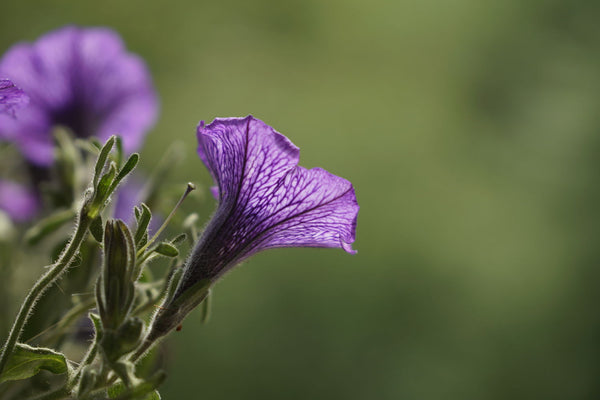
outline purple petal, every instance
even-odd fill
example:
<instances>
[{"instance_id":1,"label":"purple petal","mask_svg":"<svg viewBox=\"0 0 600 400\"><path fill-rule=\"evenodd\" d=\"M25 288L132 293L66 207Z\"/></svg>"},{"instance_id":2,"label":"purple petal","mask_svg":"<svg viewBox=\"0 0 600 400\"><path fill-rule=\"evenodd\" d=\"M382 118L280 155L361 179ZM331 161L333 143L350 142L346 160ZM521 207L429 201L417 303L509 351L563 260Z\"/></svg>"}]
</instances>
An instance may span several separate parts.
<instances>
[{"instance_id":1,"label":"purple petal","mask_svg":"<svg viewBox=\"0 0 600 400\"><path fill-rule=\"evenodd\" d=\"M39 208L39 200L33 191L17 183L0 179L0 209L8 214L14 221L21 222L31 219L37 212Z\"/></svg>"},{"instance_id":2,"label":"purple petal","mask_svg":"<svg viewBox=\"0 0 600 400\"><path fill-rule=\"evenodd\" d=\"M299 149L288 139L260 120L250 117L218 119L206 127L202 122L198 127L199 155L211 173L218 187L219 207L192 254L179 293L201 279L216 279L238 262L261 250L279 247L336 247L355 254L350 245L355 241L356 220L359 207L351 183L320 168L308 169L297 166L299 159Z\"/></svg>"},{"instance_id":3,"label":"purple petal","mask_svg":"<svg viewBox=\"0 0 600 400\"><path fill-rule=\"evenodd\" d=\"M97 136L102 141L114 134L121 134L126 152L132 152L139 148L147 131L154 123L157 111L157 100L148 70L141 59L127 52L119 36L113 31L103 28L82 29L75 27L67 27L49 33L32 44L25 43L13 46L0 61L0 74L9 77L30 95L30 106L20 112L18 120L0 116L0 136L16 142L29 160L40 165L50 165L53 161L53 140L51 135L53 127L61 125L70 129L79 137Z\"/></svg>"},{"instance_id":4,"label":"purple petal","mask_svg":"<svg viewBox=\"0 0 600 400\"><path fill-rule=\"evenodd\" d=\"M7 114L13 117L15 116L15 110L28 104L29 98L24 91L14 85L13 82L7 79L0 79L0 114Z\"/></svg>"}]
</instances>

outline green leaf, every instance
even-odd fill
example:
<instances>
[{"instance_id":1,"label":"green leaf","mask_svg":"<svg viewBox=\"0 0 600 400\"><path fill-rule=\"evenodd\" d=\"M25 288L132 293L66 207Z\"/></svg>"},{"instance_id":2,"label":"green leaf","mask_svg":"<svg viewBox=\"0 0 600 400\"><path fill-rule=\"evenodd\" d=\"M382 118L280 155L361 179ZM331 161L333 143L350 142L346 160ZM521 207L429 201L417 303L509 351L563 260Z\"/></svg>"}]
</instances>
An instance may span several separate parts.
<instances>
[{"instance_id":1,"label":"green leaf","mask_svg":"<svg viewBox=\"0 0 600 400\"><path fill-rule=\"evenodd\" d=\"M111 164L108 172L102 176L96 188L95 199L102 199L102 203L111 193L110 188L116 173L116 168L115 164L111 162Z\"/></svg>"},{"instance_id":2,"label":"green leaf","mask_svg":"<svg viewBox=\"0 0 600 400\"><path fill-rule=\"evenodd\" d=\"M63 354L47 348L40 348L18 343L15 348L13 353L9 358L3 373L0 377L0 383L7 381L19 380L26 379L35 375L42 370L46 370L56 374L62 374L68 371L67 361Z\"/></svg>"},{"instance_id":3,"label":"green leaf","mask_svg":"<svg viewBox=\"0 0 600 400\"><path fill-rule=\"evenodd\" d=\"M53 214L43 219L25 232L24 240L30 245L35 245L44 238L57 230L76 216L76 212L71 209L66 209Z\"/></svg>"},{"instance_id":4,"label":"green leaf","mask_svg":"<svg viewBox=\"0 0 600 400\"><path fill-rule=\"evenodd\" d=\"M110 399L114 399L118 396L125 393L126 388L122 383L118 383L108 388L108 395ZM143 397L134 398L141 400L161 400L161 396L157 390L152 391L152 392L140 395ZM134 399L133 396L129 398Z\"/></svg>"},{"instance_id":5,"label":"green leaf","mask_svg":"<svg viewBox=\"0 0 600 400\"><path fill-rule=\"evenodd\" d=\"M112 193L119 183L134 169L137 164L139 160L139 154L133 153L128 159L124 166L121 168L113 182L109 191L109 193Z\"/></svg>"},{"instance_id":6,"label":"green leaf","mask_svg":"<svg viewBox=\"0 0 600 400\"><path fill-rule=\"evenodd\" d=\"M123 383L118 383L108 388L107 392L110 399L121 400L160 400L161 396L156 389L164 380L166 378L166 374L162 371L158 371L151 377L145 381L140 381L138 384L131 388L127 388Z\"/></svg>"},{"instance_id":7,"label":"green leaf","mask_svg":"<svg viewBox=\"0 0 600 400\"><path fill-rule=\"evenodd\" d=\"M146 234L147 236L147 231L151 218L151 212L149 208L145 203L141 203L141 214L138 220L137 228L134 237L134 241L137 247L139 248L143 246L142 242Z\"/></svg>"},{"instance_id":8,"label":"green leaf","mask_svg":"<svg viewBox=\"0 0 600 400\"><path fill-rule=\"evenodd\" d=\"M98 215L92 222L89 228L90 231L92 235L97 242L102 243L104 231L102 219L101 215Z\"/></svg>"},{"instance_id":9,"label":"green leaf","mask_svg":"<svg viewBox=\"0 0 600 400\"><path fill-rule=\"evenodd\" d=\"M140 217L141 217L141 209L139 207L135 206L134 207L134 215L135 213L136 222L139 221Z\"/></svg>"},{"instance_id":10,"label":"green leaf","mask_svg":"<svg viewBox=\"0 0 600 400\"><path fill-rule=\"evenodd\" d=\"M123 145L122 140L120 136L116 136L116 162L117 166L120 166L122 162L123 158L124 151L123 150Z\"/></svg>"},{"instance_id":11,"label":"green leaf","mask_svg":"<svg viewBox=\"0 0 600 400\"><path fill-rule=\"evenodd\" d=\"M176 257L180 254L177 248L171 244L166 242L160 242L154 249L155 252L164 256L169 257Z\"/></svg>"},{"instance_id":12,"label":"green leaf","mask_svg":"<svg viewBox=\"0 0 600 400\"><path fill-rule=\"evenodd\" d=\"M116 138L115 136L111 136L107 141L100 151L95 167L94 179L93 180L94 187L96 187L100 178L101 174L103 170L110 152L115 144Z\"/></svg>"}]
</instances>

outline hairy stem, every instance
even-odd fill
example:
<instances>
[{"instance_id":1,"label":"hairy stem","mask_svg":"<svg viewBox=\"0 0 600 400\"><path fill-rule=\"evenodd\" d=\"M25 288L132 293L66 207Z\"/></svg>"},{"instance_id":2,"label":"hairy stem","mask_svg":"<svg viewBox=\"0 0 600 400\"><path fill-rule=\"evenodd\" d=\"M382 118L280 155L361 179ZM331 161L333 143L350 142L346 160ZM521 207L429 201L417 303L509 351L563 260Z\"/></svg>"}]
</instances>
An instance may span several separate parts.
<instances>
[{"instance_id":1,"label":"hairy stem","mask_svg":"<svg viewBox=\"0 0 600 400\"><path fill-rule=\"evenodd\" d=\"M0 374L1 374L20 337L22 330L30 315L35 304L43 294L68 268L74 260L85 237L92 219L82 210L74 234L67 247L56 262L47 271L34 285L28 293L22 305L12 326L7 340L0 355Z\"/></svg>"}]
</instances>

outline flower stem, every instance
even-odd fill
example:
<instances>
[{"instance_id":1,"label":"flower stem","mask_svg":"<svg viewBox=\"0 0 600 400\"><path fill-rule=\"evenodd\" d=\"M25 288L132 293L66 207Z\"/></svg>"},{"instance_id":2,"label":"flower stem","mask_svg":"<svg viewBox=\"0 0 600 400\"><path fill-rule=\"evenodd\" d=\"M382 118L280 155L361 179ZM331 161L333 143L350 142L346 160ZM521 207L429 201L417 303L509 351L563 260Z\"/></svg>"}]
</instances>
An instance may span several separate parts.
<instances>
[{"instance_id":1,"label":"flower stem","mask_svg":"<svg viewBox=\"0 0 600 400\"><path fill-rule=\"evenodd\" d=\"M140 257L147 248L158 238L160 234L166 227L174 215L177 210L181 205L190 192L196 189L196 187L193 183L189 182L184 193L168 216L160 227L152 237L143 247L139 249L137 253L137 257Z\"/></svg>"},{"instance_id":2,"label":"flower stem","mask_svg":"<svg viewBox=\"0 0 600 400\"><path fill-rule=\"evenodd\" d=\"M35 284L28 293L11 328L9 335L0 355L0 374L1 374L20 337L23 328L32 312L33 307L46 290L65 272L74 260L85 237L89 226L92 220L85 211L87 207L83 207L76 229L68 245L59 258Z\"/></svg>"}]
</instances>

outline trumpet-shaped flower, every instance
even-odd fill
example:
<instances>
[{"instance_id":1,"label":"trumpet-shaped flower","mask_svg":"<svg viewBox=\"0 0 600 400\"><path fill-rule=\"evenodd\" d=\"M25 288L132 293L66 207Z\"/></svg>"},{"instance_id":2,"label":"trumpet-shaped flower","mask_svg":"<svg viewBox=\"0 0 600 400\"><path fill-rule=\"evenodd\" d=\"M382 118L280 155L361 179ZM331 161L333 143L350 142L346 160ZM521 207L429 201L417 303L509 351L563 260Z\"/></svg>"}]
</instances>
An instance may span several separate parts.
<instances>
[{"instance_id":1,"label":"trumpet-shaped flower","mask_svg":"<svg viewBox=\"0 0 600 400\"><path fill-rule=\"evenodd\" d=\"M318 167L309 170L297 165L299 160L299 149L287 138L259 120L249 116L245 118L217 119L207 126L201 121L197 132L199 156L207 167L217 185L212 191L217 195L219 203L217 210L190 258L186 272L187 280L216 279L237 263L259 251L279 247L339 247L353 254L351 244L355 239L355 231L358 206L354 190L350 182Z\"/></svg>"},{"instance_id":2,"label":"trumpet-shaped flower","mask_svg":"<svg viewBox=\"0 0 600 400\"><path fill-rule=\"evenodd\" d=\"M10 115L14 117L15 110L24 106L29 102L29 97L25 94L23 90L15 86L13 82L8 79L0 79L0 114L6 114Z\"/></svg>"},{"instance_id":3,"label":"trumpet-shaped flower","mask_svg":"<svg viewBox=\"0 0 600 400\"><path fill-rule=\"evenodd\" d=\"M82 29L75 27L66 27L44 35L34 43L21 43L10 48L0 61L0 76L8 77L28 94L30 101L29 106L21 110L17 119L0 114L0 138L14 142L29 161L39 166L49 166L53 161L53 142L52 131L57 125L66 127L79 137L97 136L102 142L115 133L122 137L125 150L130 153L140 147L146 132L154 123L157 110L157 100L150 76L144 62L138 57L127 52L119 36L111 30L103 28Z\"/></svg>"},{"instance_id":4,"label":"trumpet-shaped flower","mask_svg":"<svg viewBox=\"0 0 600 400\"><path fill-rule=\"evenodd\" d=\"M281 247L336 247L354 253L350 245L354 242L357 214L359 209L352 183L320 168L306 169L298 165L300 151L291 141L260 120L249 117L217 119L207 126L201 121L197 132L199 156L207 167L217 185L213 192L219 200L218 208L188 259L178 286L156 314L149 340L162 336L175 327L195 305L201 302L210 286L237 263L262 250Z\"/></svg>"}]
</instances>

